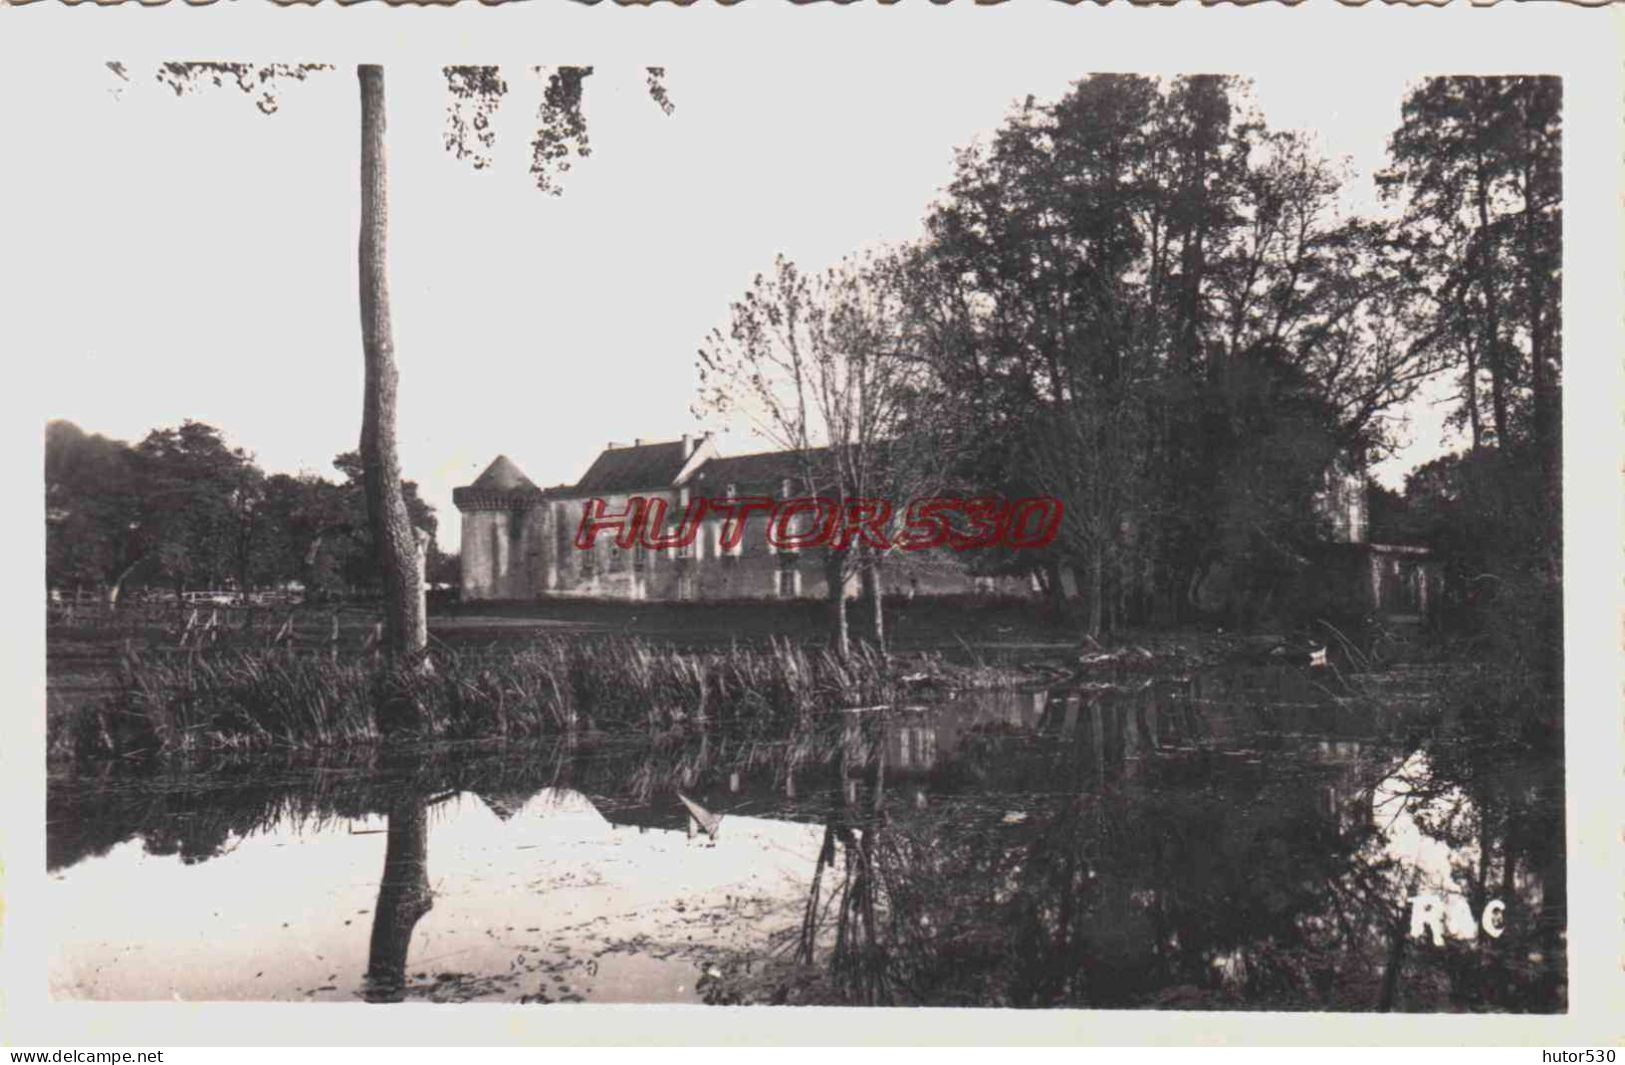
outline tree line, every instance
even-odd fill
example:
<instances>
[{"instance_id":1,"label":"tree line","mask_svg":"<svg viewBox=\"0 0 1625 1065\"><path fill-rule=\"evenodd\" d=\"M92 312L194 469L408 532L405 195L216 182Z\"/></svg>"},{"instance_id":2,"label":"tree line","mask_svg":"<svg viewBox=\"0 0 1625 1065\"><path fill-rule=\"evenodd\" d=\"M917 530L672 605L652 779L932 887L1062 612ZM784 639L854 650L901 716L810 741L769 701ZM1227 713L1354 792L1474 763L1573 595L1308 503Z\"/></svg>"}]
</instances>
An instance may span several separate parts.
<instances>
[{"instance_id":1,"label":"tree line","mask_svg":"<svg viewBox=\"0 0 1625 1065\"><path fill-rule=\"evenodd\" d=\"M1432 78L1410 88L1378 185L1387 209L1364 218L1344 211L1352 177L1303 134L1269 129L1240 78L1198 76L1163 79L1111 74L1086 77L1053 104L1026 99L988 140L958 151L952 182L927 210L925 237L809 274L784 257L758 277L700 349L697 413L743 421L776 444L808 455L807 482L837 496L913 495L948 486L961 495L1054 495L1066 503L1062 533L1044 554L979 554L971 564L1033 573L1061 613L1079 612L1089 633L1131 624L1183 622L1211 609L1211 587L1223 573L1226 613L1244 621L1289 603L1327 534L1323 493L1394 448L1397 417L1428 381L1459 380L1456 420L1467 432L1467 451L1416 472L1406 490L1372 500L1377 530L1450 547L1461 567L1557 586L1560 386L1560 82L1545 77ZM869 574L885 557L858 553L843 564ZM884 635L876 596L873 634Z\"/></svg>"},{"instance_id":2,"label":"tree line","mask_svg":"<svg viewBox=\"0 0 1625 1065\"><path fill-rule=\"evenodd\" d=\"M45 454L47 583L53 589L95 590L115 604L127 587L147 587L178 594L189 589L265 590L298 587L311 599L378 594L381 576L367 517L363 467L356 452L343 452L333 460L336 479L312 474L266 473L248 452L228 444L218 429L190 419L177 427L154 429L134 445L86 432L72 423L58 420L47 425ZM432 538L438 525L434 509L420 498L414 481L400 482L412 526ZM456 557L442 554L430 541L430 583L456 580Z\"/></svg>"},{"instance_id":3,"label":"tree line","mask_svg":"<svg viewBox=\"0 0 1625 1065\"><path fill-rule=\"evenodd\" d=\"M1060 496L1067 506L1063 533L1033 569L1061 612L1081 603L1088 629L1191 617L1216 569L1228 571L1233 612L1251 613L1281 599L1322 534L1313 501L1339 463L1354 473L1391 445L1392 416L1430 378L1454 374L1470 449L1417 475L1403 498L1372 501L1397 523L1455 540L1474 581L1523 582L1550 603L1560 582L1560 83L1551 77L1433 78L1411 89L1380 182L1393 217L1343 217L1346 173L1299 133L1269 130L1237 78L1091 75L1050 105L1027 98L989 141L960 151L952 184L928 210L926 238L810 276L781 259L733 307L731 322L700 349L700 410L744 416L773 441L807 456L803 480L840 498L941 492ZM359 476L383 582L387 646L414 653L425 643L411 529L395 449L395 373L386 276L387 196L382 69L361 65L360 300L366 372ZM581 86L592 68L545 69L531 169L542 191L556 194L571 157L588 154ZM493 143L492 113L509 91L497 67L448 67L447 149L483 169ZM164 63L156 78L178 94L233 82L267 114L277 111L279 87L327 71L321 66ZM846 552L831 560L837 590L855 573L871 591L873 636L883 640L878 552ZM648 96L669 115L661 67L646 70ZM101 548L133 565L128 526ZM845 598L836 593L839 643L846 644Z\"/></svg>"},{"instance_id":4,"label":"tree line","mask_svg":"<svg viewBox=\"0 0 1625 1065\"><path fill-rule=\"evenodd\" d=\"M426 605L418 552L425 551L427 564L436 563L432 538L426 543L402 488L396 439L398 371L395 359L387 271L388 197L385 78L381 65L361 63L355 69L359 100L360 222L358 236L358 307L362 329L363 403L359 448L355 454L377 584L383 598L383 646L393 653L420 657L427 645ZM541 193L560 196L562 176L571 169L573 159L591 154L583 104L583 83L594 73L591 66L532 67L527 71L542 84L528 169ZM443 66L447 97L443 142L447 151L478 170L490 167L497 136L491 119L510 93L510 84L499 66ZM263 64L185 61L161 63L153 76L178 97L210 88L242 91L263 115L279 112L282 91L292 84L322 78L334 68L321 63ZM668 116L676 109L666 88L664 67L650 66L643 70L643 87L652 103ZM120 61L107 61L106 68L121 81L129 82L132 70Z\"/></svg>"}]
</instances>

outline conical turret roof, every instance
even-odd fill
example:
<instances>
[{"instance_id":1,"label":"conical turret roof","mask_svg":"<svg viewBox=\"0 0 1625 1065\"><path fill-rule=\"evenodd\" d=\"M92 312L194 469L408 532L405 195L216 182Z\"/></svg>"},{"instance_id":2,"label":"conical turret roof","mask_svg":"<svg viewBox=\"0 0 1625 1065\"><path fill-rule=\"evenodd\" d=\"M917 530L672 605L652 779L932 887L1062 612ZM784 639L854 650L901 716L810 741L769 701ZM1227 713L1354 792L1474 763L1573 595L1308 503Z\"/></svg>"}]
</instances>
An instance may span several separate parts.
<instances>
[{"instance_id":1,"label":"conical turret roof","mask_svg":"<svg viewBox=\"0 0 1625 1065\"><path fill-rule=\"evenodd\" d=\"M534 484L527 477L506 455L498 455L475 481L472 487L479 489L506 491L522 488L535 488Z\"/></svg>"}]
</instances>

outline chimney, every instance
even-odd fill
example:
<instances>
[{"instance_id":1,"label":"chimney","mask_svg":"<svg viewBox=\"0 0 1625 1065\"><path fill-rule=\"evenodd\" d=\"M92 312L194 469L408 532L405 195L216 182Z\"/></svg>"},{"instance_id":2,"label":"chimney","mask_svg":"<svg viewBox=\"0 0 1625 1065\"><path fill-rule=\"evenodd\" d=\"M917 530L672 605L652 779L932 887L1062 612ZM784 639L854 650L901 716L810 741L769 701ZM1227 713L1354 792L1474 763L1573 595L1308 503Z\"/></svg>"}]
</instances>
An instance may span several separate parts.
<instances>
[{"instance_id":1,"label":"chimney","mask_svg":"<svg viewBox=\"0 0 1625 1065\"><path fill-rule=\"evenodd\" d=\"M682 450L682 454L685 459L692 456L697 443L689 434L685 433L681 436Z\"/></svg>"},{"instance_id":2,"label":"chimney","mask_svg":"<svg viewBox=\"0 0 1625 1065\"><path fill-rule=\"evenodd\" d=\"M648 441L644 438L638 437L640 438L634 438L633 446L637 447L641 447L646 445Z\"/></svg>"}]
</instances>

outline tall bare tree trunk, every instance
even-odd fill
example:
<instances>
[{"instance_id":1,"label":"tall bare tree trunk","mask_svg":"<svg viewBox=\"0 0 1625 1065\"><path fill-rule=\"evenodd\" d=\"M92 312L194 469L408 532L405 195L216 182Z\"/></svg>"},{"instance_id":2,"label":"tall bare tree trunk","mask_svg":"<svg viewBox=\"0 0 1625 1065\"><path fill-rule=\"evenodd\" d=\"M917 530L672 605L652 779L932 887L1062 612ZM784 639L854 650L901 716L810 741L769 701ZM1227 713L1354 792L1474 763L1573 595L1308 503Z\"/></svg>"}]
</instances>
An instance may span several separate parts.
<instances>
[{"instance_id":1,"label":"tall bare tree trunk","mask_svg":"<svg viewBox=\"0 0 1625 1065\"><path fill-rule=\"evenodd\" d=\"M1485 161L1480 154L1475 163L1475 202L1479 221L1477 257L1477 277L1485 302L1482 332L1482 361L1490 372L1492 409L1496 444L1504 453L1509 445L1509 418L1508 377L1512 369L1505 364L1506 355L1501 342L1501 317L1499 297L1499 284L1495 269L1498 247L1491 239L1489 208L1490 182Z\"/></svg>"},{"instance_id":2,"label":"tall bare tree trunk","mask_svg":"<svg viewBox=\"0 0 1625 1065\"><path fill-rule=\"evenodd\" d=\"M1481 449L1482 427L1482 419L1477 392L1478 364L1477 348L1471 340L1463 345L1466 359L1466 366L1464 388L1469 418L1471 449L1475 454Z\"/></svg>"},{"instance_id":3,"label":"tall bare tree trunk","mask_svg":"<svg viewBox=\"0 0 1625 1065\"><path fill-rule=\"evenodd\" d=\"M1055 624L1064 623L1067 613L1067 601L1062 576L1061 561L1052 555L1044 561L1044 582Z\"/></svg>"},{"instance_id":4,"label":"tall bare tree trunk","mask_svg":"<svg viewBox=\"0 0 1625 1065\"><path fill-rule=\"evenodd\" d=\"M1558 353L1552 334L1552 319L1546 314L1548 297L1547 272L1540 253L1537 229L1536 176L1537 157L1532 147L1525 152L1522 170L1523 208L1521 215L1521 231L1526 278L1533 409L1533 436L1544 481L1546 512L1548 519L1548 578L1556 584L1561 582L1562 504L1561 390L1557 385L1554 361ZM1530 101L1524 100L1525 120L1529 120Z\"/></svg>"},{"instance_id":5,"label":"tall bare tree trunk","mask_svg":"<svg viewBox=\"0 0 1625 1065\"><path fill-rule=\"evenodd\" d=\"M867 556L863 573L863 591L870 605L871 619L871 634L878 649L884 652L886 645L886 639L883 604L883 588L880 557L870 548L865 548Z\"/></svg>"},{"instance_id":6,"label":"tall bare tree trunk","mask_svg":"<svg viewBox=\"0 0 1625 1065\"><path fill-rule=\"evenodd\" d=\"M849 623L845 593L845 566L839 552L830 549L826 563L826 577L829 587L830 602L835 614L835 638L837 654L844 660L850 653L850 638Z\"/></svg>"},{"instance_id":7,"label":"tall bare tree trunk","mask_svg":"<svg viewBox=\"0 0 1625 1065\"><path fill-rule=\"evenodd\" d=\"M1102 631L1104 587L1104 547L1097 543L1091 546L1089 569L1089 585L1090 589L1088 615L1088 636L1099 637Z\"/></svg>"},{"instance_id":8,"label":"tall bare tree trunk","mask_svg":"<svg viewBox=\"0 0 1625 1065\"><path fill-rule=\"evenodd\" d=\"M396 441L397 371L394 360L386 270L387 226L388 219L383 68L377 65L359 65L358 72L361 94L362 140L361 178L362 212L359 245L360 301L365 363L364 408L360 448L370 529L382 579L386 647L394 653L416 653L426 646L426 623L418 540L403 497Z\"/></svg>"}]
</instances>

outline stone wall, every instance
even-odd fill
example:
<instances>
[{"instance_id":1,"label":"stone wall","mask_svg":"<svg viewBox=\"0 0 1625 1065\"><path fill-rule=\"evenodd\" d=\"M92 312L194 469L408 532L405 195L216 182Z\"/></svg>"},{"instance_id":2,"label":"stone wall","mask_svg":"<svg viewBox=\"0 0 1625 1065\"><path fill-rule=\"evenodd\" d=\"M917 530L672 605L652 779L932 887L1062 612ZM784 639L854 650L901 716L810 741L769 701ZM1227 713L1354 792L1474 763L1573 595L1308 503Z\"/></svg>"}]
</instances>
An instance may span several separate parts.
<instances>
[{"instance_id":1,"label":"stone wall","mask_svg":"<svg viewBox=\"0 0 1625 1065\"><path fill-rule=\"evenodd\" d=\"M498 598L500 576L506 569L506 558L499 555L494 546L505 539L505 513L484 510L463 512L460 548L461 570L461 596L465 600Z\"/></svg>"},{"instance_id":2,"label":"stone wall","mask_svg":"<svg viewBox=\"0 0 1625 1065\"><path fill-rule=\"evenodd\" d=\"M518 497L505 505L501 500L482 500L478 507L463 507L461 545L462 599L467 600L532 598L555 589L558 583L550 548L555 520L554 508L533 498Z\"/></svg>"},{"instance_id":3,"label":"stone wall","mask_svg":"<svg viewBox=\"0 0 1625 1065\"><path fill-rule=\"evenodd\" d=\"M829 586L824 549L785 554L766 542L767 516L756 512L748 518L743 538L731 551L721 548L722 518L706 517L693 544L683 549L620 548L609 534L601 534L590 552L573 544L586 500L555 498L518 500L507 509L488 504L463 511L462 556L462 598L466 601L497 599L529 599L553 596L641 600L828 598ZM1026 578L977 578L966 573L962 558L952 551L888 554L882 565L882 586L888 595L933 595L982 593L1025 594L1032 589ZM646 496L665 498L673 523L687 504L686 493L678 489ZM626 508L627 495L604 496L610 514ZM845 594L855 598L861 589L855 573L845 581Z\"/></svg>"},{"instance_id":4,"label":"stone wall","mask_svg":"<svg viewBox=\"0 0 1625 1065\"><path fill-rule=\"evenodd\" d=\"M496 599L529 597L530 589L526 531L530 515L524 511L480 510L464 513L461 544L463 599Z\"/></svg>"}]
</instances>

